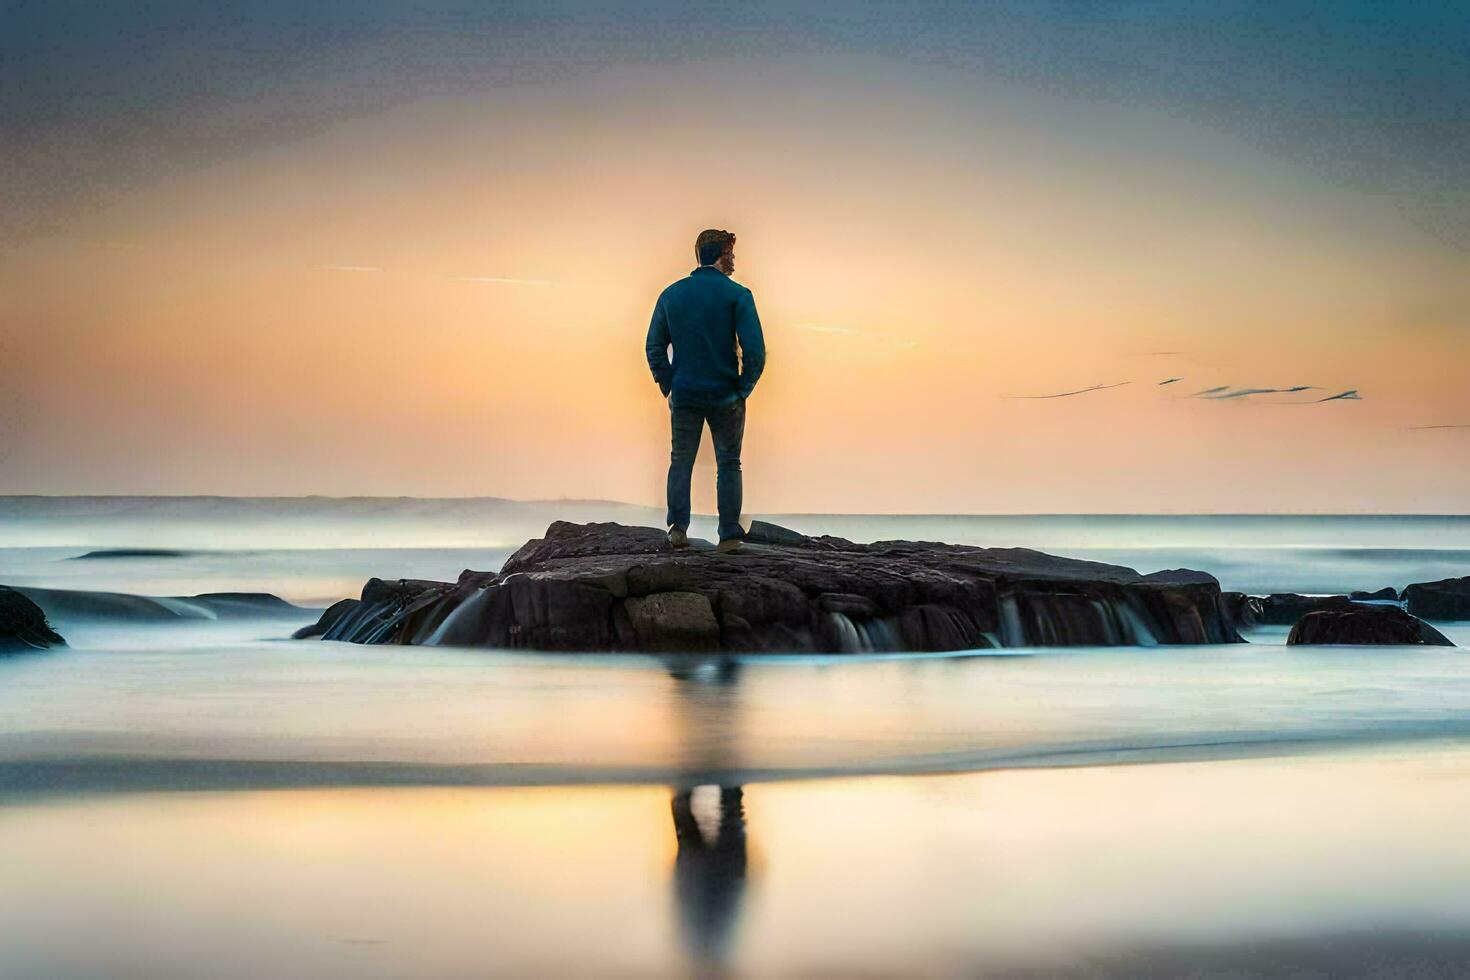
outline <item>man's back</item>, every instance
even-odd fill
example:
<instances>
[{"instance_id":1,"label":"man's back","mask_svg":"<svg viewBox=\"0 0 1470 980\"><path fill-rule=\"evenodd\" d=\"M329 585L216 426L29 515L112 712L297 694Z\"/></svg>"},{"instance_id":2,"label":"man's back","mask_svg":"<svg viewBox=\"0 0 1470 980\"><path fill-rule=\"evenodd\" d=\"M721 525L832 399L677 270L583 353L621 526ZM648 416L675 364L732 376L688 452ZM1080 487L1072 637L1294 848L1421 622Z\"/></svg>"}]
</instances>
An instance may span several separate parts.
<instances>
[{"instance_id":1,"label":"man's back","mask_svg":"<svg viewBox=\"0 0 1470 980\"><path fill-rule=\"evenodd\" d=\"M645 347L650 368L673 407L721 406L748 397L764 367L765 351L761 327L751 292L711 265L704 265L665 289L656 304ZM672 343L674 355L671 363L666 349Z\"/></svg>"},{"instance_id":2,"label":"man's back","mask_svg":"<svg viewBox=\"0 0 1470 980\"><path fill-rule=\"evenodd\" d=\"M665 288L656 304L645 343L646 357L654 378L670 402L671 450L667 486L669 541L674 548L687 547L692 471L704 428L708 425L716 461L720 552L737 550L745 533L739 521L743 497L741 453L748 399L765 365L765 346L751 291L728 278L734 269L734 233L711 228L699 234L694 250L699 266L690 275Z\"/></svg>"}]
</instances>

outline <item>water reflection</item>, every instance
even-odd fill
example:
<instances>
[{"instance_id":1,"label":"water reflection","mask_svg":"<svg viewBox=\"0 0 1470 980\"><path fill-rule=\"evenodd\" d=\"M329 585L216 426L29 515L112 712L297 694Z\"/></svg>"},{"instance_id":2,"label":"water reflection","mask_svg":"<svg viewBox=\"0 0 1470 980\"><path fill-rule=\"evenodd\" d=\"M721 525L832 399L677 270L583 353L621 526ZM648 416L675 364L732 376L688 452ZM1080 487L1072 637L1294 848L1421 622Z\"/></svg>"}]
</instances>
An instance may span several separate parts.
<instances>
[{"instance_id":1,"label":"water reflection","mask_svg":"<svg viewBox=\"0 0 1470 980\"><path fill-rule=\"evenodd\" d=\"M671 805L677 848L673 877L673 888L684 942L692 959L705 972L721 971L741 908L746 883L747 863L746 832L742 787L703 785L674 793Z\"/></svg>"},{"instance_id":2,"label":"water reflection","mask_svg":"<svg viewBox=\"0 0 1470 980\"><path fill-rule=\"evenodd\" d=\"M722 974L744 898L748 866L743 788L720 783L719 775L738 766L740 715L739 663L730 658L679 658L664 660L673 684L671 692L673 732L679 746L679 766L684 782L672 793L671 810L677 846L672 885L682 939L689 956L700 975Z\"/></svg>"}]
</instances>

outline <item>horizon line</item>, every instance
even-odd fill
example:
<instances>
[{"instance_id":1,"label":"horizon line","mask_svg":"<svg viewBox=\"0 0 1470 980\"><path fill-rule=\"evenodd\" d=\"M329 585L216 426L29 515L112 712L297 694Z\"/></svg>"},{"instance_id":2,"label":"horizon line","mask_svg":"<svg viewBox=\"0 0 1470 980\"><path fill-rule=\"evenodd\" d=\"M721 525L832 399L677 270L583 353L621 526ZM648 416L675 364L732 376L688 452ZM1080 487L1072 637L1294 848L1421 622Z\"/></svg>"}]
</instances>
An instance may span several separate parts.
<instances>
[{"instance_id":1,"label":"horizon line","mask_svg":"<svg viewBox=\"0 0 1470 980\"><path fill-rule=\"evenodd\" d=\"M760 519L766 516L873 518L899 517L916 518L1057 517L1431 517L1468 518L1470 514L1420 511L1372 511L1350 512L1306 511L1104 511L1082 512L1044 511L976 512L906 511L844 512L770 510L744 515L751 519ZM495 502L526 505L549 504L581 504L659 510L661 506L600 498L563 497L553 498L517 498L492 495L432 496L380 494L333 495L329 494L246 494L182 493L177 494L105 493L52 494L38 493L0 493L0 500L29 499L65 500L72 499L163 500L350 501L354 500L448 502ZM695 517L714 517L707 513Z\"/></svg>"}]
</instances>

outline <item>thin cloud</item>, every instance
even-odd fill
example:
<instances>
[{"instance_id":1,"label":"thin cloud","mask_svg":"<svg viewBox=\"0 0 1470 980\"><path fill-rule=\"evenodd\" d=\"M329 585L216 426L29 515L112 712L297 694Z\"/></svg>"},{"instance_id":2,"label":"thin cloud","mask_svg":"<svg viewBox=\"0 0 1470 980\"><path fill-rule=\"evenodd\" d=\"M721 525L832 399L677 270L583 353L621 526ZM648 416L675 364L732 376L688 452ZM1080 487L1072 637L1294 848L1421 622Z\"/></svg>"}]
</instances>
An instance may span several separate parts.
<instances>
[{"instance_id":1,"label":"thin cloud","mask_svg":"<svg viewBox=\"0 0 1470 980\"><path fill-rule=\"evenodd\" d=\"M323 264L315 267L325 271L332 271L354 273L380 273L384 271L381 267L357 265L333 264Z\"/></svg>"},{"instance_id":2,"label":"thin cloud","mask_svg":"<svg viewBox=\"0 0 1470 980\"><path fill-rule=\"evenodd\" d=\"M1406 431L1433 430L1445 430L1470 429L1470 424L1433 424L1429 425L1407 426Z\"/></svg>"},{"instance_id":3,"label":"thin cloud","mask_svg":"<svg viewBox=\"0 0 1470 980\"><path fill-rule=\"evenodd\" d=\"M1226 385L1214 387L1202 390L1189 397L1207 397L1217 393L1227 391L1232 386Z\"/></svg>"},{"instance_id":4,"label":"thin cloud","mask_svg":"<svg viewBox=\"0 0 1470 980\"><path fill-rule=\"evenodd\" d=\"M1163 381L1159 382L1157 386L1163 386L1176 383L1184 379L1181 377L1172 377Z\"/></svg>"},{"instance_id":5,"label":"thin cloud","mask_svg":"<svg viewBox=\"0 0 1470 980\"><path fill-rule=\"evenodd\" d=\"M1316 386L1294 386L1286 388L1246 388L1219 394L1205 395L1211 400L1222 400L1242 398L1264 394L1297 393L1302 391L1311 390Z\"/></svg>"},{"instance_id":6,"label":"thin cloud","mask_svg":"<svg viewBox=\"0 0 1470 980\"><path fill-rule=\"evenodd\" d=\"M1111 384L1100 384L1081 389L1058 393L1040 395L1006 396L1015 399L1048 399L1065 397L1114 388L1129 384L1130 380Z\"/></svg>"},{"instance_id":7,"label":"thin cloud","mask_svg":"<svg viewBox=\"0 0 1470 980\"><path fill-rule=\"evenodd\" d=\"M1362 400L1357 389L1352 389L1341 393L1315 400L1317 403L1338 400Z\"/></svg>"}]
</instances>

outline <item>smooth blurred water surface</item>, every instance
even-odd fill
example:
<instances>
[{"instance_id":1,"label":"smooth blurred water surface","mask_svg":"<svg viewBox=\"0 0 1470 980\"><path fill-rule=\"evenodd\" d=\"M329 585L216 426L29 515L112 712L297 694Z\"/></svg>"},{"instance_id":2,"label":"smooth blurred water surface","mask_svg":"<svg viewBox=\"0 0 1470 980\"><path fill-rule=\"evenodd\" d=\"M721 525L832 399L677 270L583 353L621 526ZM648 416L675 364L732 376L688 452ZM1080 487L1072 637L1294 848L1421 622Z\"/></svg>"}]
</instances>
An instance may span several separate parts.
<instances>
[{"instance_id":1,"label":"smooth blurred water surface","mask_svg":"<svg viewBox=\"0 0 1470 980\"><path fill-rule=\"evenodd\" d=\"M0 977L905 975L1166 976L1453 974L1470 962L1470 847L1460 825L1470 802L1470 651L1446 648L1286 648L1284 628L1254 630L1247 646L1002 651L947 656L679 658L364 646L284 639L316 614L307 609L273 618L157 624L58 620L70 647L0 660ZM560 514L555 505L351 502L136 504L42 502L0 527L0 583L155 594L266 590L310 606L356 593L367 576L454 578L463 567L498 568L526 526ZM803 518L781 522L863 540L904 537L1015 545L1154 568L1188 566L1216 572L1227 587L1333 592L1465 573L1466 518ZM178 556L77 559L88 549L178 547ZM1444 624L1452 640L1470 646L1470 624ZM570 517L612 516L593 504L573 504Z\"/></svg>"},{"instance_id":2,"label":"smooth blurred water surface","mask_svg":"<svg viewBox=\"0 0 1470 980\"><path fill-rule=\"evenodd\" d=\"M290 599L316 603L356 592L367 576L453 578L465 567L494 570L522 542L543 532L551 520L608 520L658 526L663 514L651 508L604 502L519 502L495 499L335 498L112 498L0 497L0 583L89 587L174 594L236 587L269 590ZM1215 574L1226 590L1330 593L1377 589L1465 574L1470 567L1470 516L1376 515L1339 516L1083 515L947 516L772 515L768 518L811 534L831 533L859 541L891 539L935 540L992 547L1025 547L1134 567L1143 572L1186 566ZM182 558L66 561L91 549L142 547L185 549ZM713 519L696 517L691 533L713 535Z\"/></svg>"},{"instance_id":3,"label":"smooth blurred water surface","mask_svg":"<svg viewBox=\"0 0 1470 980\"><path fill-rule=\"evenodd\" d=\"M15 802L0 808L0 973L17 977L920 976L1455 976L1470 956L1470 838L1462 832L1470 753L1462 744L1326 756L724 786L356 789L110 795Z\"/></svg>"}]
</instances>

